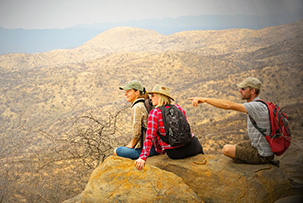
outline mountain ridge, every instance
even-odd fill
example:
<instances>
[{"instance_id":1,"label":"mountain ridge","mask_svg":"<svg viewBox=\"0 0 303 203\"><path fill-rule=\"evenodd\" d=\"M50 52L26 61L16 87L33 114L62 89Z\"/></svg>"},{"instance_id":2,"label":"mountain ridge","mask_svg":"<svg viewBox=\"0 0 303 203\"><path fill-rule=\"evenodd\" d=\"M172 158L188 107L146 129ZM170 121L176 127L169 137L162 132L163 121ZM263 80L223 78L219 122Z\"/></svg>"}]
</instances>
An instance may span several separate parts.
<instances>
[{"instance_id":1,"label":"mountain ridge","mask_svg":"<svg viewBox=\"0 0 303 203\"><path fill-rule=\"evenodd\" d=\"M141 79L149 91L157 80L164 81L167 85L171 86L177 102L186 106L189 114L193 115L198 112L185 102L187 97L206 93L209 96L227 98L234 101L239 100L232 90L240 78L246 77L251 74L259 77L265 84L265 99L272 99L284 105L289 105L295 103L291 98L299 99L301 95L287 89L302 87L302 82L299 78L302 61L302 40L303 20L296 23L259 30L237 29L218 31L190 31L177 33L169 36L164 36L154 31L138 28L114 28L95 37L83 45L71 50L53 50L49 52L34 54L10 54L0 55L1 102L1 120L17 120L22 115L30 119L34 126L44 125L46 129L55 120L62 120L86 109L102 106L118 106L124 103L123 95L114 88L133 79ZM285 86L286 91L282 90L288 97L284 98L271 92L268 86L277 90L287 81L277 81L280 76L280 72L286 72L284 76L299 84L292 83L291 87ZM207 117L213 115L219 118L220 111L207 107ZM14 129L10 122L6 122L2 128L2 133L7 129ZM200 123L207 122L208 118L198 122L199 117L195 116L189 120ZM106 44L112 35L114 39L108 43L115 43L112 48L108 48ZM276 86L270 79L277 79ZM49 119L42 114L54 116ZM279 71L275 75L270 70ZM94 92L98 92L103 97L99 97ZM41 123L45 118L48 122ZM218 87L224 87L225 92ZM281 45L285 49L280 49ZM227 85L223 81L228 81ZM35 106L32 110L31 106Z\"/></svg>"},{"instance_id":2,"label":"mountain ridge","mask_svg":"<svg viewBox=\"0 0 303 203\"><path fill-rule=\"evenodd\" d=\"M107 23L87 25L80 25L69 28L59 29L10 29L0 28L0 54L11 53L39 53L57 49L61 49L74 48L79 46L100 33L115 27L138 27L140 28L154 30L164 35L168 35L187 30L219 30L235 28L240 28L261 29L266 27L286 24L298 21L303 19L302 11L297 10L290 15L284 14L276 14L259 16L251 15L211 15L189 16L184 16L176 18L152 19L148 19L140 21L130 21L115 23Z\"/></svg>"},{"instance_id":3,"label":"mountain ridge","mask_svg":"<svg viewBox=\"0 0 303 203\"><path fill-rule=\"evenodd\" d=\"M141 81L149 92L156 83L163 83L169 87L176 103L184 108L193 133L200 141L206 154L221 154L222 145L236 143L246 138L246 115L233 111L226 111L203 104L194 109L187 98L197 96L222 99L242 103L239 94L237 84L247 77L252 76L257 77L263 84L260 95L262 99L278 103L289 118L294 145L290 147L298 153L295 159L284 158L283 165L293 179L293 185L302 191L302 177L300 171L294 171L294 168L302 169L302 164L295 160L302 160L302 150L295 146L302 146L303 123L302 118L303 107L302 103L303 75L302 44L303 20L295 23L261 29L262 30L235 29L216 31L194 31L165 36L153 31L131 28L119 28L102 33L85 45L69 50L56 50L34 54L8 54L0 55L0 162L1 181L6 184L4 190L10 192L9 202L42 201L40 194L45 194L46 199L60 202L83 191L93 167L98 165L103 158L112 154L115 147L125 145L131 138L131 123L130 104L125 101L124 93L118 87L134 79ZM89 136L93 136L93 143L97 143L96 147L105 146L105 151L94 151L95 146L89 145ZM112 32L116 32L114 41L110 39ZM103 127L115 123L114 129ZM118 29L128 30L125 34ZM109 48L112 42L114 48ZM288 151L292 156L294 151Z\"/></svg>"},{"instance_id":4,"label":"mountain ridge","mask_svg":"<svg viewBox=\"0 0 303 203\"><path fill-rule=\"evenodd\" d=\"M271 44L279 41L302 36L301 32L303 25L303 21L297 21L299 22L289 24L286 26L276 26L259 30L239 29L233 29L218 31L186 31L167 36L162 35L152 30L145 30L147 29L125 27L119 28L114 28L101 33L84 44L73 49L62 49L46 52L34 54L8 54L0 55L0 59L3 61L20 61L20 68L25 64L29 65L28 67L34 66L38 67L52 64L56 65L72 63L77 63L91 60L110 54L120 52L151 52L158 53L168 51L182 51L187 50L189 46L190 51L197 51L201 54L205 53L207 55L211 54L216 55L226 54L231 51L234 52L236 47L240 48L242 47L246 50L250 49L252 51L262 47L264 43ZM123 30L127 30L129 32L128 36L133 35L137 31L141 31L142 42L148 44L143 47L138 45L135 40L120 40L118 36L119 41L114 40L110 43L105 40L113 34L119 36L124 36ZM12 60L10 59L17 56L23 56ZM268 35L268 28L272 32ZM221 49L224 48L221 44L225 44L225 49ZM207 51L203 51L204 46ZM118 30L122 30L119 34ZM149 35L154 37L152 39ZM34 64L30 65L32 61ZM242 44L242 38L244 41ZM232 46L230 50L229 46Z\"/></svg>"}]
</instances>

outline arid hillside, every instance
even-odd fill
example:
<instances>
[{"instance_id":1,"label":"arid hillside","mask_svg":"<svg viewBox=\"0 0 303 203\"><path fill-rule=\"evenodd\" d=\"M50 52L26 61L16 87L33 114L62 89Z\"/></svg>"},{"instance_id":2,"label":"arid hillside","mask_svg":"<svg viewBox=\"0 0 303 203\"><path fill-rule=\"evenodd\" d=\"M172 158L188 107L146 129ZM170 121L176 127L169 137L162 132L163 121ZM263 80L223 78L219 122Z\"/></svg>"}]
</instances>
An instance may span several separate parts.
<instances>
[{"instance_id":1,"label":"arid hillside","mask_svg":"<svg viewBox=\"0 0 303 203\"><path fill-rule=\"evenodd\" d=\"M33 54L10 54L0 55L0 140L0 158L22 156L38 152L42 154L53 147L50 138L62 138L75 131L74 126L80 115L94 115L96 120L115 114L127 106L123 93L118 87L133 79L140 80L150 91L156 83L165 84L170 87L176 102L185 108L186 112L194 133L200 140L207 153L219 154L221 148L224 143L237 141L245 136L246 124L246 115L231 111L225 111L206 105L201 105L197 108L193 108L186 98L194 96L201 96L225 99L237 102L241 102L236 84L249 76L258 77L263 83L263 88L260 96L264 99L278 103L284 107L290 118L294 137L302 137L301 131L303 124L302 120L303 58L303 20L292 24L265 28L260 30L238 29L215 31L188 31L165 36L150 30L126 27L120 27L109 30L99 35L75 49L67 50L54 50L49 52ZM116 120L118 129L114 133L115 145L126 144L129 130L130 118L127 111Z\"/></svg>"},{"instance_id":2,"label":"arid hillside","mask_svg":"<svg viewBox=\"0 0 303 203\"><path fill-rule=\"evenodd\" d=\"M70 127L67 123L78 113L96 109L97 115L99 107L110 106L114 109L119 109L124 102L123 95L118 86L132 79L139 79L150 91L155 83L164 83L171 87L176 102L184 106L188 112L189 119L194 125L223 119L236 114L232 112L224 112L204 105L196 109L191 108L186 98L198 95L239 101L236 84L249 75L257 77L265 84L261 96L266 99L279 103L283 106L299 103L302 99L301 91L302 87L303 35L303 23L300 21L293 24L267 28L260 30L236 29L217 31L190 31L178 33L168 36L161 35L151 30L123 27L111 29L99 35L76 49L68 50L54 50L50 52L35 54L9 54L0 56L0 87L1 97L0 104L1 134L12 136L18 136L20 125L30 130L24 138L28 138L36 147L42 142L35 132L42 129L60 135L65 130Z\"/></svg>"}]
</instances>

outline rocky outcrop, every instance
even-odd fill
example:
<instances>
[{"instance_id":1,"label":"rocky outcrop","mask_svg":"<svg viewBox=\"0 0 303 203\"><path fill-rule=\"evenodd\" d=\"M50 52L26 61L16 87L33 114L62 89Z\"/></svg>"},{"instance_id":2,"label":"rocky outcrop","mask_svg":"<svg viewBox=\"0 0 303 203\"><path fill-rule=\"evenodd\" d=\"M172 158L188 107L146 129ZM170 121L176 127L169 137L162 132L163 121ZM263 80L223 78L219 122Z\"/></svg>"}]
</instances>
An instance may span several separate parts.
<instances>
[{"instance_id":1,"label":"rocky outcrop","mask_svg":"<svg viewBox=\"0 0 303 203\"><path fill-rule=\"evenodd\" d=\"M270 164L256 165L238 164L223 156L209 155L202 155L180 160L173 160L164 155L156 156L149 158L143 170L140 171L135 168L133 160L112 156L108 158L94 170L83 193L81 202L85 203L94 202L273 202L290 194L290 182L288 176L280 169Z\"/></svg>"},{"instance_id":2,"label":"rocky outcrop","mask_svg":"<svg viewBox=\"0 0 303 203\"><path fill-rule=\"evenodd\" d=\"M147 165L144 170L140 171L134 167L134 161L127 159L112 156L107 159L98 167L94 170L84 191L82 197L82 202L88 203L103 202L153 202L161 200L163 202L200 202L200 199L194 191L189 186L185 184L181 178L170 172L163 170L151 165Z\"/></svg>"},{"instance_id":3,"label":"rocky outcrop","mask_svg":"<svg viewBox=\"0 0 303 203\"><path fill-rule=\"evenodd\" d=\"M148 163L156 166L164 170L170 171L182 178L185 183L195 191L202 201L209 202L272 202L288 194L290 189L290 182L287 176L278 168L270 164L256 165L242 164L238 164L228 158L223 156L207 155L199 155L194 157L182 160L171 160L166 156L156 157L159 159L151 158Z\"/></svg>"}]
</instances>

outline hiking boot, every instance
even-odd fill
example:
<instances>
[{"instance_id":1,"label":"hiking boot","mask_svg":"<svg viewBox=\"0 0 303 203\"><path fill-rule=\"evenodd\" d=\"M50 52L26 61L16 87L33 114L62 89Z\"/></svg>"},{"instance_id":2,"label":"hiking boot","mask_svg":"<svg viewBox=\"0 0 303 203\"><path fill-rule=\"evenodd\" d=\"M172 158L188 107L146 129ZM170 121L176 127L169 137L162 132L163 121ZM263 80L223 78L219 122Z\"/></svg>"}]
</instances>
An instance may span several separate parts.
<instances>
[{"instance_id":1,"label":"hiking boot","mask_svg":"<svg viewBox=\"0 0 303 203\"><path fill-rule=\"evenodd\" d=\"M278 160L273 160L269 162L271 163L269 164L275 165L275 166L279 167L280 163L280 161Z\"/></svg>"}]
</instances>

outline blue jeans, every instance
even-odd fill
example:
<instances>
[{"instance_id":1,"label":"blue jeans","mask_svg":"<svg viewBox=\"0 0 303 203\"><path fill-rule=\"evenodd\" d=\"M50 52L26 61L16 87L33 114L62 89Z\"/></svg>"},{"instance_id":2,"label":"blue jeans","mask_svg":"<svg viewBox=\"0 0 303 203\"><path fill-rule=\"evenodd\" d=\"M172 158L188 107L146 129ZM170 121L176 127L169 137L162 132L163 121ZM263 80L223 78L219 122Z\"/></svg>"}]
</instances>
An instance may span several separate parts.
<instances>
[{"instance_id":1,"label":"blue jeans","mask_svg":"<svg viewBox=\"0 0 303 203\"><path fill-rule=\"evenodd\" d=\"M133 159L134 161L134 159L138 159L142 151L142 148L135 149L133 148L128 148L123 146L116 148L116 154L121 157ZM158 155L160 154L156 152L154 146L152 146L150 150L149 158L151 156Z\"/></svg>"}]
</instances>

